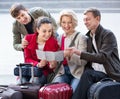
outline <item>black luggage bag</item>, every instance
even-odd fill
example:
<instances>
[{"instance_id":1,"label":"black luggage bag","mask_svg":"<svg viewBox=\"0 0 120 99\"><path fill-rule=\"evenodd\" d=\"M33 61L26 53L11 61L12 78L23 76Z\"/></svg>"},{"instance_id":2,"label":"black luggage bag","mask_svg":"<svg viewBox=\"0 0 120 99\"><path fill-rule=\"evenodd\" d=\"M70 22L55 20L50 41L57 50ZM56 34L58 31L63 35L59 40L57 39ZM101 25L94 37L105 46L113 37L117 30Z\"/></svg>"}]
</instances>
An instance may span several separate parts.
<instances>
[{"instance_id":1,"label":"black luggage bag","mask_svg":"<svg viewBox=\"0 0 120 99\"><path fill-rule=\"evenodd\" d=\"M22 72L21 67L25 65L23 64L21 65L20 63L19 68L19 74L21 82L19 85L10 85L7 87L14 89L14 90L22 92L23 96L23 99L39 99L39 89L40 89L42 85L40 83L39 85L32 83L34 82L26 83L22 83ZM31 76L33 80L34 78L34 69L32 65L31 72Z\"/></svg>"},{"instance_id":2,"label":"black luggage bag","mask_svg":"<svg viewBox=\"0 0 120 99\"><path fill-rule=\"evenodd\" d=\"M113 80L108 78L109 79L104 79L96 83L91 86L88 92L88 99L120 99L120 82L117 82Z\"/></svg>"},{"instance_id":3,"label":"black luggage bag","mask_svg":"<svg viewBox=\"0 0 120 99\"><path fill-rule=\"evenodd\" d=\"M14 70L14 74L15 76L19 76L20 74L19 75L19 69L20 67L18 66L21 66L21 71L20 72L22 72L22 76L27 77L25 76L30 76L31 78L31 68L33 67L34 70L34 77L37 77L42 75L42 69L35 66L34 67L31 65L33 64L25 63L21 63L15 67Z\"/></svg>"},{"instance_id":4,"label":"black luggage bag","mask_svg":"<svg viewBox=\"0 0 120 99\"><path fill-rule=\"evenodd\" d=\"M23 96L23 99L39 99L39 89L42 87L40 85L36 85L32 84L34 85L30 84L27 84L23 85L19 86L21 85L9 85L9 87L17 91L18 91L22 92ZM17 98L16 97L16 99L17 99Z\"/></svg>"},{"instance_id":5,"label":"black luggage bag","mask_svg":"<svg viewBox=\"0 0 120 99\"><path fill-rule=\"evenodd\" d=\"M20 91L16 91L10 88L6 87L0 87L0 99L23 99L22 93Z\"/></svg>"}]
</instances>

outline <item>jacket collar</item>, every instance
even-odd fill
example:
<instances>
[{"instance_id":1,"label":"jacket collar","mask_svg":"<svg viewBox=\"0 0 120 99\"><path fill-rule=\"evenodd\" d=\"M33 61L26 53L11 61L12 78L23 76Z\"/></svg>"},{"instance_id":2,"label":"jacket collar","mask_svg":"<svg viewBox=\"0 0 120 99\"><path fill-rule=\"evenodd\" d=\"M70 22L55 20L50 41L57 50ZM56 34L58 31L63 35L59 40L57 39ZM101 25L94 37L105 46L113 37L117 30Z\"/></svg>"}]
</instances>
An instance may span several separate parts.
<instances>
[{"instance_id":1,"label":"jacket collar","mask_svg":"<svg viewBox=\"0 0 120 99\"><path fill-rule=\"evenodd\" d=\"M103 28L101 25L99 25L96 30L95 34L95 38L98 39ZM90 34L91 31L89 30L86 35L89 37L91 37Z\"/></svg>"}]
</instances>

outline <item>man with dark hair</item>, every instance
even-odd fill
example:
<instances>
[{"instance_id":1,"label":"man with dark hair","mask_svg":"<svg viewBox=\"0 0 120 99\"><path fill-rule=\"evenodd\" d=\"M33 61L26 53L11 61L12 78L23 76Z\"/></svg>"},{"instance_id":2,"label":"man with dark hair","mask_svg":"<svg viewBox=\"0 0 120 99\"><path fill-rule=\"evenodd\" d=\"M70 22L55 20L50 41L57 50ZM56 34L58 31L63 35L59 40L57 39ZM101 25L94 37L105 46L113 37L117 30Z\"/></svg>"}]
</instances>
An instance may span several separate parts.
<instances>
[{"instance_id":1,"label":"man with dark hair","mask_svg":"<svg viewBox=\"0 0 120 99\"><path fill-rule=\"evenodd\" d=\"M54 26L54 30L56 33L57 27L57 25L54 19L50 14L49 12L44 9L40 7L35 7L28 10L28 9L23 6L23 5L19 3L16 3L12 5L10 9L10 13L12 17L16 19L16 20L13 24L13 45L16 50L21 51L28 45L28 42L24 39L23 39L26 34L30 34L34 33L33 25L36 18L37 19L38 17L45 16L51 18L52 21Z\"/></svg>"},{"instance_id":2,"label":"man with dark hair","mask_svg":"<svg viewBox=\"0 0 120 99\"><path fill-rule=\"evenodd\" d=\"M92 84L97 82L104 78L109 77L117 81L120 81L120 62L118 52L116 37L114 36L113 32L109 30L104 28L100 25L101 15L99 10L95 8L88 8L84 13L84 23L89 31L88 32L87 34L86 34L88 38L87 41L87 52L83 52L74 48L69 48L66 50L71 52L68 52L72 55L74 53L78 55L80 55L80 59L83 59L87 61L86 69L85 70L81 77L80 81L76 90L74 94L72 99L87 99L87 94L88 90Z\"/></svg>"}]
</instances>

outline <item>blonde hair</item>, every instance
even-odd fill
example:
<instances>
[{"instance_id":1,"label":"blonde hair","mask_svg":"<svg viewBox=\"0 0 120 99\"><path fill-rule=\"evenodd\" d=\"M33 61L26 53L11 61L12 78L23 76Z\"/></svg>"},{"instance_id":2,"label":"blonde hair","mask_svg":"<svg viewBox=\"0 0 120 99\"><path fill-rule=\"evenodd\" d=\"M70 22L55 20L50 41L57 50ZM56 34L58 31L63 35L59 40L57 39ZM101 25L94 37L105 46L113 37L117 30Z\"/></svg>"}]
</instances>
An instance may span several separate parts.
<instances>
[{"instance_id":1,"label":"blonde hair","mask_svg":"<svg viewBox=\"0 0 120 99\"><path fill-rule=\"evenodd\" d=\"M65 9L61 11L59 17L58 23L61 27L61 21L63 16L70 16L72 18L72 22L75 28L78 24L78 21L76 13L72 10L70 9Z\"/></svg>"}]
</instances>

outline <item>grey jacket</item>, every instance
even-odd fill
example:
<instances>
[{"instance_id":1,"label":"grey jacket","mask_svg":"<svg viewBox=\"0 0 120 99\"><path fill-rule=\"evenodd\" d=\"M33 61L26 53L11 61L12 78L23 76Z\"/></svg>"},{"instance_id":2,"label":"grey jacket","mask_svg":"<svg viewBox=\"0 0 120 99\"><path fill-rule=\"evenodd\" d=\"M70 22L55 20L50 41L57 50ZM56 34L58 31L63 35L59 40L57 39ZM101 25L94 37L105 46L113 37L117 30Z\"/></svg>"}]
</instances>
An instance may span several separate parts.
<instances>
[{"instance_id":1,"label":"grey jacket","mask_svg":"<svg viewBox=\"0 0 120 99\"><path fill-rule=\"evenodd\" d=\"M21 42L23 37L27 34L28 34L26 29L24 25L19 23L20 22L16 21L13 23L13 30L12 28L13 36L13 45L16 50L21 51L22 51ZM46 10L40 7L33 7L35 8L31 8L29 11L29 13L34 20L41 16L46 16L51 18L53 22L53 24L55 28L54 30L57 30L57 25L54 19L50 14L50 13L46 11Z\"/></svg>"},{"instance_id":2,"label":"grey jacket","mask_svg":"<svg viewBox=\"0 0 120 99\"><path fill-rule=\"evenodd\" d=\"M93 62L103 64L107 74L108 74L108 76L118 81L120 81L120 62L118 52L117 42L115 37L113 33L110 30L104 29L100 24L97 29L95 35L96 33L95 40L96 38L96 43L98 50L99 53L96 54L92 53L92 38L90 36L90 30L87 34L88 38L87 42L88 44L87 51L89 52L82 52L81 55L81 59L84 59L89 62L87 63L86 67L91 67L91 63Z\"/></svg>"},{"instance_id":3,"label":"grey jacket","mask_svg":"<svg viewBox=\"0 0 120 99\"><path fill-rule=\"evenodd\" d=\"M77 54L74 54L72 55L70 61L68 58L67 60L69 68L71 73L75 78L80 79L81 76L84 70L84 68L87 62L84 60L80 59L80 56L76 55ZM87 49L87 41L85 40L87 40L85 35L82 35L81 33L79 34L78 34L77 38L75 40L75 46L73 46L82 51L86 51ZM65 42L65 48L69 48L68 47L73 39L77 32L73 33L70 37L66 37ZM64 74L64 69L63 64L60 68L60 69L57 75L56 76L56 77L61 75Z\"/></svg>"}]
</instances>

